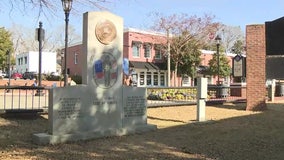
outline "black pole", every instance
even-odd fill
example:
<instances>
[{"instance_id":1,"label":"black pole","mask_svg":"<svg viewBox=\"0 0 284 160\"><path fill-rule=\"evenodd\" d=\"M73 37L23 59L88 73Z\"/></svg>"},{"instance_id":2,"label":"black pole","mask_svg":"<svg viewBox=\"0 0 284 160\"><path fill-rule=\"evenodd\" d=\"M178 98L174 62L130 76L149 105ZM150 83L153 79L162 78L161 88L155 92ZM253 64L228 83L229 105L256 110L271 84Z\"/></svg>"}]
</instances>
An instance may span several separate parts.
<instances>
[{"instance_id":1,"label":"black pole","mask_svg":"<svg viewBox=\"0 0 284 160\"><path fill-rule=\"evenodd\" d=\"M10 69L11 63L10 55L10 51L8 51L8 78L9 76L8 86L10 86L10 81L11 73Z\"/></svg>"},{"instance_id":2,"label":"black pole","mask_svg":"<svg viewBox=\"0 0 284 160\"><path fill-rule=\"evenodd\" d=\"M42 33L43 35L42 26L42 22L39 22L38 36L39 46L39 69L38 78L39 76L38 82L38 86L41 86L41 81L42 79L41 74L42 70L41 72L42 58L42 35L43 37Z\"/></svg>"},{"instance_id":3,"label":"black pole","mask_svg":"<svg viewBox=\"0 0 284 160\"><path fill-rule=\"evenodd\" d=\"M6 54L7 56L8 65L7 70L8 74L7 72L8 76L8 87L10 87L11 78L10 65L11 64L10 57L10 50L8 50ZM10 90L9 89L5 92L9 92Z\"/></svg>"},{"instance_id":4,"label":"black pole","mask_svg":"<svg viewBox=\"0 0 284 160\"><path fill-rule=\"evenodd\" d=\"M68 28L69 16L69 12L67 11L65 11L65 44L64 59L64 86L67 86L68 81L67 66L67 56L68 40Z\"/></svg>"},{"instance_id":5,"label":"black pole","mask_svg":"<svg viewBox=\"0 0 284 160\"><path fill-rule=\"evenodd\" d=\"M219 48L220 44L218 42L217 44L217 65L218 71L217 69L218 74L217 81L217 85L220 85L220 78L219 80L220 74L220 65L219 52Z\"/></svg>"}]
</instances>

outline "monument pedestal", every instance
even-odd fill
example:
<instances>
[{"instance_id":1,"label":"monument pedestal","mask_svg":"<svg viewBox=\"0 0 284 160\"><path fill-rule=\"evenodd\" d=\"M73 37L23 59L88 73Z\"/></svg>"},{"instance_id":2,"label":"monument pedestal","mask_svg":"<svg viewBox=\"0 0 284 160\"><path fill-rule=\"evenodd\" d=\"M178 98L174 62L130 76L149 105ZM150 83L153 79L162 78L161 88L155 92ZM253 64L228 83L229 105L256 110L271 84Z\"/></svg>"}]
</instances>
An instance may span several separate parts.
<instances>
[{"instance_id":1,"label":"monument pedestal","mask_svg":"<svg viewBox=\"0 0 284 160\"><path fill-rule=\"evenodd\" d=\"M40 145L51 144L55 144L69 142L73 142L81 140L87 140L101 138L109 136L120 136L146 132L153 131L157 129L157 126L155 125L148 124L146 125L139 125L134 127L128 128L130 127L123 128L116 130L110 130L102 132L97 131L95 132L84 132L71 134L57 135L53 135L46 133L41 133L33 134L32 139L33 139L33 143Z\"/></svg>"},{"instance_id":2,"label":"monument pedestal","mask_svg":"<svg viewBox=\"0 0 284 160\"><path fill-rule=\"evenodd\" d=\"M101 98L96 97L97 95L86 85L77 86L72 86L61 88L53 88L49 94L49 114L48 112L49 129L49 133L41 133L33 134L33 142L37 144L53 144L83 140L99 138L110 136L119 136L131 134L140 133L156 130L157 126L155 125L147 124L146 88L142 88L123 86L116 91L120 93L118 96L112 97L110 96L113 91L109 91L105 93L106 95Z\"/></svg>"}]
</instances>

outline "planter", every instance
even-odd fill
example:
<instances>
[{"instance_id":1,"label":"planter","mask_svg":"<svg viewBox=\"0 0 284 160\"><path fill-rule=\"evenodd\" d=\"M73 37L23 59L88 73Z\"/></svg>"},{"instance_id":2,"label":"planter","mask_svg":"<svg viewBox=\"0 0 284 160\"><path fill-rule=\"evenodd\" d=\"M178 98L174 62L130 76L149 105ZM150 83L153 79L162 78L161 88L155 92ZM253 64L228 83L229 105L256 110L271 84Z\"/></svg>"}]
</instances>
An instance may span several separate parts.
<instances>
[{"instance_id":1,"label":"planter","mask_svg":"<svg viewBox=\"0 0 284 160\"><path fill-rule=\"evenodd\" d=\"M276 96L284 96L284 83L282 82L278 82L280 83L276 83L276 88L275 92Z\"/></svg>"},{"instance_id":2,"label":"planter","mask_svg":"<svg viewBox=\"0 0 284 160\"><path fill-rule=\"evenodd\" d=\"M219 85L216 91L216 98L223 98L228 96L229 89L225 86L223 85L220 86Z\"/></svg>"}]
</instances>

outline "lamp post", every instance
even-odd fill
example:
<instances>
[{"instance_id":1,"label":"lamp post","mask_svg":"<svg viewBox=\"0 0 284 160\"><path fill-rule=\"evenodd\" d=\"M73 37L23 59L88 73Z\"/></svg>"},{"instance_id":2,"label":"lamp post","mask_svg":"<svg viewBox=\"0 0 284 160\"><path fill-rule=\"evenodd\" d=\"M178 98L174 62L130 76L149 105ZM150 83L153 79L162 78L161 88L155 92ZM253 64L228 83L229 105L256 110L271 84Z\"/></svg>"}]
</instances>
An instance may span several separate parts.
<instances>
[{"instance_id":1,"label":"lamp post","mask_svg":"<svg viewBox=\"0 0 284 160\"><path fill-rule=\"evenodd\" d=\"M217 35L215 39L216 43L217 51L217 71L218 75L217 80L217 85L220 85L220 78L219 80L220 74L220 63L219 54L219 50L221 39L219 35Z\"/></svg>"},{"instance_id":2,"label":"lamp post","mask_svg":"<svg viewBox=\"0 0 284 160\"><path fill-rule=\"evenodd\" d=\"M65 13L65 41L64 58L64 86L67 86L68 75L67 72L67 56L68 40L68 30L69 14L70 13L72 6L72 1L74 0L62 0L62 3L63 9Z\"/></svg>"}]
</instances>

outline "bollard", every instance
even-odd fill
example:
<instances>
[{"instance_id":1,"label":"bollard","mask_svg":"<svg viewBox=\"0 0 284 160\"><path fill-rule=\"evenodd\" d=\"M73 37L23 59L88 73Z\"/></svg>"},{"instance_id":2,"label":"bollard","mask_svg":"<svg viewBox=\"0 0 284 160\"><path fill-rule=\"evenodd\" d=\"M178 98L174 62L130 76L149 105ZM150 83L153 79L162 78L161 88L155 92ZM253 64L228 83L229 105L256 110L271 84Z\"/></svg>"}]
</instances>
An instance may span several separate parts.
<instances>
[{"instance_id":1,"label":"bollard","mask_svg":"<svg viewBox=\"0 0 284 160\"><path fill-rule=\"evenodd\" d=\"M197 81L197 121L206 121L205 111L206 103L205 101L207 97L207 78L198 78Z\"/></svg>"}]
</instances>

